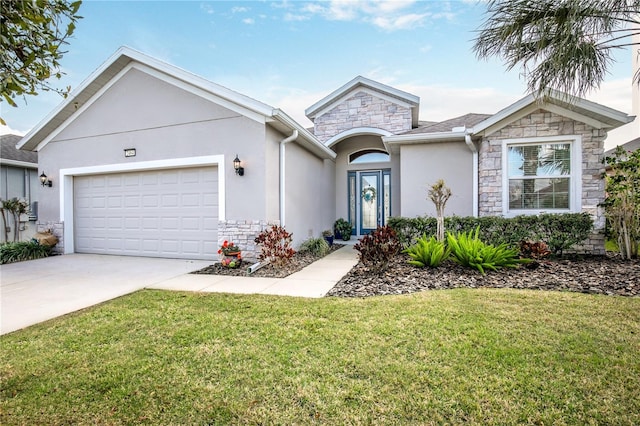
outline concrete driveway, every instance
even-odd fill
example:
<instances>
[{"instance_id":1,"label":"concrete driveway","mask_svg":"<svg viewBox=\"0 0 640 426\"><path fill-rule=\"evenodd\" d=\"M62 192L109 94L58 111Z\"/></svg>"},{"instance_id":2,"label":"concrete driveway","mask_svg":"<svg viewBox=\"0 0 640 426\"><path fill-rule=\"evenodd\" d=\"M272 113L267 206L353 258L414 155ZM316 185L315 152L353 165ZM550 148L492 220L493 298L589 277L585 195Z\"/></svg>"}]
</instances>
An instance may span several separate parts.
<instances>
[{"instance_id":1,"label":"concrete driveway","mask_svg":"<svg viewBox=\"0 0 640 426\"><path fill-rule=\"evenodd\" d=\"M202 261L116 256L81 254L72 254L0 266L0 334L4 334L139 290L148 287L156 287L161 283L210 265L213 261Z\"/></svg>"}]
</instances>

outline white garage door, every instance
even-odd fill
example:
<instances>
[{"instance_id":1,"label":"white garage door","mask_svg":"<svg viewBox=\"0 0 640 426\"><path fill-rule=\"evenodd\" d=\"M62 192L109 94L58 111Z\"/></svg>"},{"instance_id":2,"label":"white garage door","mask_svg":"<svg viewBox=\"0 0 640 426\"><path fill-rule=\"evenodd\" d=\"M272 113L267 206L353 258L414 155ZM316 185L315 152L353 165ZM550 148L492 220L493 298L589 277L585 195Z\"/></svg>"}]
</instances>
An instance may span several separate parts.
<instances>
[{"instance_id":1,"label":"white garage door","mask_svg":"<svg viewBox=\"0 0 640 426\"><path fill-rule=\"evenodd\" d=\"M218 176L216 167L173 169L74 177L74 208L75 252L88 253L193 259L213 259L217 252L218 199Z\"/></svg>"}]
</instances>

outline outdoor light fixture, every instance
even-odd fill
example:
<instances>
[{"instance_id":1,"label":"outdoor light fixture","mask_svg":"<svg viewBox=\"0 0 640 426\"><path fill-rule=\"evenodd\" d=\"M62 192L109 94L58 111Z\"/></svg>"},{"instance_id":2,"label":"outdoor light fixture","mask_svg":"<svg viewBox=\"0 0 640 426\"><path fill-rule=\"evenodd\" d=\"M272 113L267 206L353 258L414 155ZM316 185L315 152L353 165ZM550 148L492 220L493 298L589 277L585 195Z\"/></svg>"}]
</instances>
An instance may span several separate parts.
<instances>
[{"instance_id":1,"label":"outdoor light fixture","mask_svg":"<svg viewBox=\"0 0 640 426\"><path fill-rule=\"evenodd\" d=\"M245 168L241 167L241 161L238 156L237 154L235 158L233 161L234 168L237 175L242 176L244 175L244 169Z\"/></svg>"},{"instance_id":2,"label":"outdoor light fixture","mask_svg":"<svg viewBox=\"0 0 640 426\"><path fill-rule=\"evenodd\" d=\"M43 171L43 173L39 176L42 186L45 186L52 187L52 182Z\"/></svg>"}]
</instances>

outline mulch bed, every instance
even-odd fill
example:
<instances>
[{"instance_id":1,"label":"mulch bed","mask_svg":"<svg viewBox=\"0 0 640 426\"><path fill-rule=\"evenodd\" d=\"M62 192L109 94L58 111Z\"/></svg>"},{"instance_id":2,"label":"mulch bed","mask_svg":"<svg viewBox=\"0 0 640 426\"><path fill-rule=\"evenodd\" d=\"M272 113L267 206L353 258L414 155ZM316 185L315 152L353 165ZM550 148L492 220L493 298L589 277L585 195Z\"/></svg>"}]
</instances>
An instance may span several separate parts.
<instances>
[{"instance_id":1,"label":"mulch bed","mask_svg":"<svg viewBox=\"0 0 640 426\"><path fill-rule=\"evenodd\" d=\"M478 271L460 266L449 261L436 268L418 268L407 263L408 256L401 255L396 257L383 273L374 273L359 263L329 292L327 296L352 297L366 297L380 295L392 295L412 293L419 291L458 288L479 288L484 287L568 291L584 293L629 296L640 296L640 260L626 261L614 256L589 256L541 261L536 268L519 267L515 269L507 268L496 272L490 271L483 275Z\"/></svg>"},{"instance_id":2,"label":"mulch bed","mask_svg":"<svg viewBox=\"0 0 640 426\"><path fill-rule=\"evenodd\" d=\"M321 258L323 256L316 256L308 252L297 252L285 266L277 266L269 264L259 269L249 276L253 277L283 278L298 271ZM191 273L198 274L208 274L234 276L247 276L247 269L253 262L244 262L237 268L229 268L216 263L199 270ZM344 245L335 243L331 246L330 253L343 247Z\"/></svg>"}]
</instances>

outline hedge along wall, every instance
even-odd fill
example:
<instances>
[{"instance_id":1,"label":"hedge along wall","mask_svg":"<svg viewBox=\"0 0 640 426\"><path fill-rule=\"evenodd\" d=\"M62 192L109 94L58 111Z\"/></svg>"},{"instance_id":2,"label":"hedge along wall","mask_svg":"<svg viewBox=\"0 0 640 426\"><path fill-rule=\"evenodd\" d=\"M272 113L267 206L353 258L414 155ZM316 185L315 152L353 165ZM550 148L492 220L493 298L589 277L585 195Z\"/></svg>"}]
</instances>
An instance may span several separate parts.
<instances>
[{"instance_id":1,"label":"hedge along wall","mask_svg":"<svg viewBox=\"0 0 640 426\"><path fill-rule=\"evenodd\" d=\"M537 216L525 215L508 218L491 216L477 217L460 217L454 216L445 218L445 231L455 233L472 231L480 226L480 239L487 244L498 245L504 243L515 248L524 240L545 242L553 253L559 255L568 250L588 253L577 246L589 238L593 230L593 221L588 213L572 213L570 214L542 214ZM406 247L413 244L423 235L429 237L436 234L436 217L422 217L410 218L394 217L389 219L388 225L395 230L402 245Z\"/></svg>"}]
</instances>

